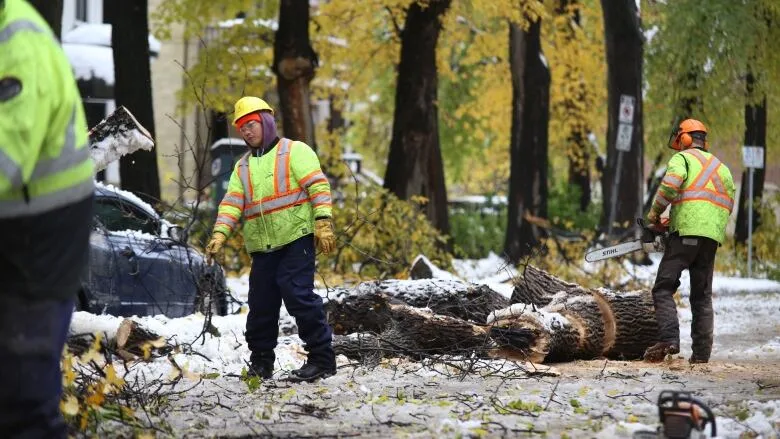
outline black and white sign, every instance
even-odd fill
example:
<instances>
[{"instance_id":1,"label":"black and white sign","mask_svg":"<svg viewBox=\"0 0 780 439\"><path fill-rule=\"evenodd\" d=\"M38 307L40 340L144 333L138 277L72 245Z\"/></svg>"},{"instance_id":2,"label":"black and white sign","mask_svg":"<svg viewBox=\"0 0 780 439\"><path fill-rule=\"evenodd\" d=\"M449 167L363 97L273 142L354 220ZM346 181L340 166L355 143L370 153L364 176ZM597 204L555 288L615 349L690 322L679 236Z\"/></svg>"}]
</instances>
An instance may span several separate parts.
<instances>
[{"instance_id":1,"label":"black and white sign","mask_svg":"<svg viewBox=\"0 0 780 439\"><path fill-rule=\"evenodd\" d=\"M622 94L620 98L619 119L620 124L632 124L634 117L635 101L635 97L630 95Z\"/></svg>"},{"instance_id":2,"label":"black and white sign","mask_svg":"<svg viewBox=\"0 0 780 439\"><path fill-rule=\"evenodd\" d=\"M764 148L761 146L743 146L743 158L744 166L747 168L761 169L764 168Z\"/></svg>"},{"instance_id":3,"label":"black and white sign","mask_svg":"<svg viewBox=\"0 0 780 439\"><path fill-rule=\"evenodd\" d=\"M616 149L619 151L630 151L631 147L631 143L633 130L633 125L626 123L619 123L618 130L616 142Z\"/></svg>"}]
</instances>

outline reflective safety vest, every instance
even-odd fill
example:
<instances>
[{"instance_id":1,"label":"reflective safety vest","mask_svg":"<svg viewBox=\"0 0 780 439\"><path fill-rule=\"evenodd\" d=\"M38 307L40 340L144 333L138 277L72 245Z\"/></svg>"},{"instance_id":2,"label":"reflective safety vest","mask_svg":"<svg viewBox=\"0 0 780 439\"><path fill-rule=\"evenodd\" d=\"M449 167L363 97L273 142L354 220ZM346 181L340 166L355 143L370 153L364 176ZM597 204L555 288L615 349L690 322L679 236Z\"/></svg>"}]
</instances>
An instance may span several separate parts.
<instances>
[{"instance_id":1,"label":"reflective safety vest","mask_svg":"<svg viewBox=\"0 0 780 439\"><path fill-rule=\"evenodd\" d=\"M670 230L684 236L704 236L723 243L727 224L734 205L735 186L729 169L716 157L708 152L694 148L676 153L669 161L666 172L656 195L652 208L659 215L670 203L672 206L670 216Z\"/></svg>"},{"instance_id":2,"label":"reflective safety vest","mask_svg":"<svg viewBox=\"0 0 780 439\"><path fill-rule=\"evenodd\" d=\"M225 195L219 206L214 232L220 232L229 237L243 217L243 236L247 252L272 251L314 231L314 218L332 217L332 205L330 185L322 170L316 153L305 143L282 138L273 148L261 155L255 150L248 152L236 163Z\"/></svg>"},{"instance_id":3,"label":"reflective safety vest","mask_svg":"<svg viewBox=\"0 0 780 439\"><path fill-rule=\"evenodd\" d=\"M0 218L22 217L47 212L85 199L94 193L94 165L89 156L86 121L79 92L69 63L48 25L32 6L21 0L6 0L5 8L0 11Z\"/></svg>"}]
</instances>

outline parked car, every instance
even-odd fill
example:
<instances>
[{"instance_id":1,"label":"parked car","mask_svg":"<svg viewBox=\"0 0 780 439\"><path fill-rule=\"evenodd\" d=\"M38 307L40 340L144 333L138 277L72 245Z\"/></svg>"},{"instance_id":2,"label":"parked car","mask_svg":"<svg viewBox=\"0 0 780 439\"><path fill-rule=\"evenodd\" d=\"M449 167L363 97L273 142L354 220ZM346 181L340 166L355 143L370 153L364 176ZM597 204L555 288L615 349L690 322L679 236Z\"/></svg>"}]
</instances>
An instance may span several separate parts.
<instances>
[{"instance_id":1,"label":"parked car","mask_svg":"<svg viewBox=\"0 0 780 439\"><path fill-rule=\"evenodd\" d=\"M163 314L170 317L179 317L199 311L205 313L210 309L214 315L226 315L228 293L223 270L218 264L206 265L204 255L189 245L183 230L160 217L152 208L131 193L98 183L95 192L95 206L89 269L83 283L83 292L78 299L77 309L120 316Z\"/></svg>"}]
</instances>

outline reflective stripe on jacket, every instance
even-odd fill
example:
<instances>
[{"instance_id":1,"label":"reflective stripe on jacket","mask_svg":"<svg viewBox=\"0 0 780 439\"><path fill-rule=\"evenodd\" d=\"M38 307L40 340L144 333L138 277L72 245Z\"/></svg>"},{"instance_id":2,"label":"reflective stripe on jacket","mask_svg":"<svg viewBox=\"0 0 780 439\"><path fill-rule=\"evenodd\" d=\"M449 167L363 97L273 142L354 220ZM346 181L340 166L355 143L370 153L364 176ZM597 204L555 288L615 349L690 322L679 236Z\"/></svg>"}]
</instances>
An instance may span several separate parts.
<instances>
[{"instance_id":1,"label":"reflective stripe on jacket","mask_svg":"<svg viewBox=\"0 0 780 439\"><path fill-rule=\"evenodd\" d=\"M710 238L720 243L724 242L727 223L734 204L735 186L729 169L713 155L700 149L693 148L676 153L669 161L666 172L654 200L652 211L659 215L671 203L670 230L684 236L701 236Z\"/></svg>"},{"instance_id":2,"label":"reflective stripe on jacket","mask_svg":"<svg viewBox=\"0 0 780 439\"><path fill-rule=\"evenodd\" d=\"M20 0L6 0L5 9L0 14L0 117L0 218L21 217L45 212L80 201L92 196L94 189L94 165L89 156L86 121L80 96L69 62L45 21L28 3Z\"/></svg>"},{"instance_id":3,"label":"reflective stripe on jacket","mask_svg":"<svg viewBox=\"0 0 780 439\"><path fill-rule=\"evenodd\" d=\"M219 207L214 231L230 236L242 217L244 221L243 236L248 252L275 250L305 235L313 233L315 218L332 216L330 184L321 169L319 160L315 152L303 142L281 139L270 151L258 157L247 152L236 164L230 179L227 191Z\"/></svg>"}]
</instances>

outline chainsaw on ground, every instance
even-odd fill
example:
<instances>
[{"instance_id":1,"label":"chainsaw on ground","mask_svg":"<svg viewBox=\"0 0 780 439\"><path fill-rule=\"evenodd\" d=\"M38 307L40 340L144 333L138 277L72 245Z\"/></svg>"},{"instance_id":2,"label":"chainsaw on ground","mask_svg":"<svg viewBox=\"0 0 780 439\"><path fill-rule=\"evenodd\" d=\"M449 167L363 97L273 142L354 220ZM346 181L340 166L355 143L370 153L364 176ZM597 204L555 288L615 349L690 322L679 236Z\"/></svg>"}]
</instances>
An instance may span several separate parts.
<instances>
[{"instance_id":1,"label":"chainsaw on ground","mask_svg":"<svg viewBox=\"0 0 780 439\"><path fill-rule=\"evenodd\" d=\"M716 437L717 433L715 417L710 408L700 400L692 396L690 392L665 390L660 393L658 401L658 406L661 426L655 431L636 431L633 435L633 439L655 439L659 438L680 439L694 438L698 439L707 437L705 431L708 423L711 437Z\"/></svg>"},{"instance_id":2,"label":"chainsaw on ground","mask_svg":"<svg viewBox=\"0 0 780 439\"><path fill-rule=\"evenodd\" d=\"M640 238L610 246L589 251L585 256L586 262L595 262L610 258L621 256L640 250L644 250L648 253L664 252L668 233L668 219L657 225L646 225L642 218L637 218L637 223L641 230L641 236Z\"/></svg>"}]
</instances>

